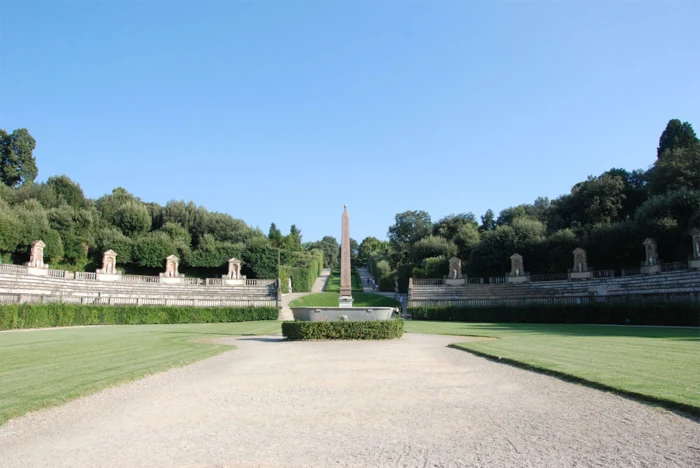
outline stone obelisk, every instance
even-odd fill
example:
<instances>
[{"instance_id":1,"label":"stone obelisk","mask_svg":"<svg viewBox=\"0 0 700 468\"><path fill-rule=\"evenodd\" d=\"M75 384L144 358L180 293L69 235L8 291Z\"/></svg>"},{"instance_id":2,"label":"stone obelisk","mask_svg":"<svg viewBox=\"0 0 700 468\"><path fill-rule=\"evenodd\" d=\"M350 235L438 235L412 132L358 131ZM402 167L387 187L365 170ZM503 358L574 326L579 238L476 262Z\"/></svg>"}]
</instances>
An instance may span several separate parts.
<instances>
[{"instance_id":1,"label":"stone obelisk","mask_svg":"<svg viewBox=\"0 0 700 468\"><path fill-rule=\"evenodd\" d=\"M351 253L349 227L349 216L347 210L347 205L345 205L342 217L341 248L340 281L340 290L339 307L352 307L353 298L352 297L351 272Z\"/></svg>"}]
</instances>

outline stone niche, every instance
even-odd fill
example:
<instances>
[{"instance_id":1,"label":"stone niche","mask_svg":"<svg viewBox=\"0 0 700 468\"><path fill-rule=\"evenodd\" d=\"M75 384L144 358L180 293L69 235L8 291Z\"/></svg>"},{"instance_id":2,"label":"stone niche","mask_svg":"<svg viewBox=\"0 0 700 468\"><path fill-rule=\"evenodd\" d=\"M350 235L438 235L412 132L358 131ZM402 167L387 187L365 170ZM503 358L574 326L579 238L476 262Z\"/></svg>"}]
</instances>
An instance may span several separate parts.
<instances>
[{"instance_id":1,"label":"stone niche","mask_svg":"<svg viewBox=\"0 0 700 468\"><path fill-rule=\"evenodd\" d=\"M121 273L116 268L116 260L117 254L113 250L109 250L103 253L102 268L96 270L96 274L97 280L102 281L121 281Z\"/></svg>"},{"instance_id":2,"label":"stone niche","mask_svg":"<svg viewBox=\"0 0 700 468\"><path fill-rule=\"evenodd\" d=\"M170 283L181 283L183 277L184 279L184 274L180 274L178 270L179 266L179 258L175 255L171 255L166 258L166 265L165 272L160 274L161 279L161 283L167 284Z\"/></svg>"},{"instance_id":3,"label":"stone niche","mask_svg":"<svg viewBox=\"0 0 700 468\"><path fill-rule=\"evenodd\" d=\"M445 284L450 285L461 285L465 284L465 280L462 274L462 264L461 260L453 256L449 261L449 266L448 275L445 280Z\"/></svg>"},{"instance_id":4,"label":"stone niche","mask_svg":"<svg viewBox=\"0 0 700 468\"><path fill-rule=\"evenodd\" d=\"M241 261L235 258L228 259L228 273L222 276L222 281L224 285L241 285L245 284L246 277L241 274Z\"/></svg>"},{"instance_id":5,"label":"stone niche","mask_svg":"<svg viewBox=\"0 0 700 468\"><path fill-rule=\"evenodd\" d=\"M645 251L645 259L642 266L642 274L656 274L661 272L661 268L658 256L657 243L655 239L651 238L647 238L643 243Z\"/></svg>"},{"instance_id":6,"label":"stone niche","mask_svg":"<svg viewBox=\"0 0 700 468\"><path fill-rule=\"evenodd\" d=\"M510 257L511 263L511 268L510 272L506 275L506 279L508 283L525 283L529 282L529 275L524 269L523 257L519 254L516 253Z\"/></svg>"},{"instance_id":7,"label":"stone niche","mask_svg":"<svg viewBox=\"0 0 700 468\"><path fill-rule=\"evenodd\" d=\"M692 255L689 261L689 268L694 269L700 269L700 231L696 228L691 231L692 241Z\"/></svg>"},{"instance_id":8,"label":"stone niche","mask_svg":"<svg viewBox=\"0 0 700 468\"><path fill-rule=\"evenodd\" d=\"M30 254L30 260L25 264L28 268L27 273L31 275L42 276L48 276L49 265L45 264L43 260L43 254L46 244L42 240L38 240L31 243Z\"/></svg>"},{"instance_id":9,"label":"stone niche","mask_svg":"<svg viewBox=\"0 0 700 468\"><path fill-rule=\"evenodd\" d=\"M587 263L587 255L585 250L579 247L573 251L574 261L573 268L569 274L569 280L576 280L589 279L593 277L593 273L589 267Z\"/></svg>"}]
</instances>

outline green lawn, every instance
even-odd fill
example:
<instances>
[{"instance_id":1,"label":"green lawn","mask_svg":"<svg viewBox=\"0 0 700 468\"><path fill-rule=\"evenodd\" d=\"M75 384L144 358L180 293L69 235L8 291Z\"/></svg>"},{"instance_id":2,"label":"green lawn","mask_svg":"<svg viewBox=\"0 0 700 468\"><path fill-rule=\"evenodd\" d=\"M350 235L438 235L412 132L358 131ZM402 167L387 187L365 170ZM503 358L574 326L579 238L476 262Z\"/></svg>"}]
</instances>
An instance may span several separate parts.
<instances>
[{"instance_id":1,"label":"green lawn","mask_svg":"<svg viewBox=\"0 0 700 468\"><path fill-rule=\"evenodd\" d=\"M77 397L95 392L112 385L177 366L185 365L235 348L231 346L200 342L211 338L230 335L280 334L280 323L275 321L172 325L132 325L7 332L0 333L0 424L29 411L61 403Z\"/></svg>"},{"instance_id":2,"label":"green lawn","mask_svg":"<svg viewBox=\"0 0 700 468\"><path fill-rule=\"evenodd\" d=\"M326 286L326 292L340 292L340 270L333 270L331 275ZM351 275L351 283L352 291L363 292L363 287L361 279L358 272L353 272Z\"/></svg>"},{"instance_id":3,"label":"green lawn","mask_svg":"<svg viewBox=\"0 0 700 468\"><path fill-rule=\"evenodd\" d=\"M320 293L312 294L293 300L290 304L291 307L314 306L338 307L339 293L331 292ZM354 300L353 307L400 307L400 303L393 299L373 293L353 293L352 296Z\"/></svg>"},{"instance_id":4,"label":"green lawn","mask_svg":"<svg viewBox=\"0 0 700 468\"><path fill-rule=\"evenodd\" d=\"M544 371L574 378L587 383L681 408L700 415L700 330L656 327L622 327L618 326L470 323L406 321L405 326L406 332L491 337L499 339L456 344L461 349Z\"/></svg>"}]
</instances>

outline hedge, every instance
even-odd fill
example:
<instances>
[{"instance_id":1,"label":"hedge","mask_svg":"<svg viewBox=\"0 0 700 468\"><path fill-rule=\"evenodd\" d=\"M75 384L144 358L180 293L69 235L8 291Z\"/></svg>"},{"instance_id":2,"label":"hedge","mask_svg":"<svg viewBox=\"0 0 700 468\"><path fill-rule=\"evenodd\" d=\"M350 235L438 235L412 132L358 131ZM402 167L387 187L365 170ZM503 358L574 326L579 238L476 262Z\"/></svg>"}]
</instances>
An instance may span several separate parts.
<instances>
[{"instance_id":1,"label":"hedge","mask_svg":"<svg viewBox=\"0 0 700 468\"><path fill-rule=\"evenodd\" d=\"M258 279L278 279L280 260L280 253L277 248L252 246L245 250L242 255L246 270L250 272L252 277Z\"/></svg>"},{"instance_id":2,"label":"hedge","mask_svg":"<svg viewBox=\"0 0 700 468\"><path fill-rule=\"evenodd\" d=\"M278 307L210 308L139 306L106 306L54 303L50 304L17 304L0 306L0 329L36 328L66 326L89 325L159 324L233 322L267 320L277 320L279 312Z\"/></svg>"},{"instance_id":3,"label":"hedge","mask_svg":"<svg viewBox=\"0 0 700 468\"><path fill-rule=\"evenodd\" d=\"M517 307L500 306L492 307L429 306L421 307L409 307L408 312L414 320L454 321L467 322L508 322L533 323L615 324L682 326L700 326L700 307L696 304L681 303L671 304L645 304L639 303L617 304L594 303L581 305L537 305Z\"/></svg>"},{"instance_id":4,"label":"hedge","mask_svg":"<svg viewBox=\"0 0 700 468\"><path fill-rule=\"evenodd\" d=\"M376 321L344 321L314 322L304 321L286 322L282 323L282 333L288 340L305 340L328 339L355 340L388 339L399 338L403 336L404 328L403 320L399 319Z\"/></svg>"}]
</instances>

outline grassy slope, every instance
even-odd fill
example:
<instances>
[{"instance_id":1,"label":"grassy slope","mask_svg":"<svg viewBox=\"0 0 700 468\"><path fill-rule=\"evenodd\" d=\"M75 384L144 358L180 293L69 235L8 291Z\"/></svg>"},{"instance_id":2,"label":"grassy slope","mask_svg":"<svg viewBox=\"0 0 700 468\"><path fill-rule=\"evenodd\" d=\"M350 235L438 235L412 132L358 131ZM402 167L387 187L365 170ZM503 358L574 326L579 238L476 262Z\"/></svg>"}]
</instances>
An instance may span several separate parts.
<instances>
[{"instance_id":1,"label":"grassy slope","mask_svg":"<svg viewBox=\"0 0 700 468\"><path fill-rule=\"evenodd\" d=\"M229 335L256 334L280 334L280 322L266 321L212 324L168 325L134 325L60 329L23 332L0 332L0 423L29 411L61 403L70 399L95 392L112 385L209 357L234 348L226 345L196 343L191 341Z\"/></svg>"},{"instance_id":2,"label":"grassy slope","mask_svg":"<svg viewBox=\"0 0 700 468\"><path fill-rule=\"evenodd\" d=\"M340 292L340 274L339 270L334 270L329 278L329 280L326 286L326 292ZM353 273L351 276L351 285L353 292L363 292L363 287L361 279L358 273Z\"/></svg>"},{"instance_id":3,"label":"grassy slope","mask_svg":"<svg viewBox=\"0 0 700 468\"><path fill-rule=\"evenodd\" d=\"M514 363L572 377L599 386L684 408L696 414L700 413L700 332L696 329L682 329L651 327L611 327L591 325L492 324L484 323L428 322L408 321L405 325L406 332L495 337L499 340L462 343L455 346L478 354L505 359Z\"/></svg>"},{"instance_id":4,"label":"grassy slope","mask_svg":"<svg viewBox=\"0 0 700 468\"><path fill-rule=\"evenodd\" d=\"M294 307L299 306L317 306L338 307L339 293L331 292L320 293L312 294L296 299L291 302L290 306ZM383 296L371 293L352 293L354 299L353 306L356 307L400 307L399 301Z\"/></svg>"}]
</instances>

